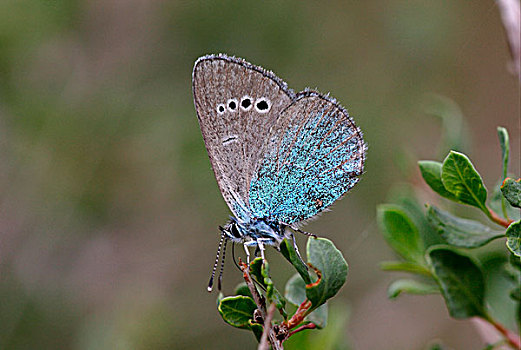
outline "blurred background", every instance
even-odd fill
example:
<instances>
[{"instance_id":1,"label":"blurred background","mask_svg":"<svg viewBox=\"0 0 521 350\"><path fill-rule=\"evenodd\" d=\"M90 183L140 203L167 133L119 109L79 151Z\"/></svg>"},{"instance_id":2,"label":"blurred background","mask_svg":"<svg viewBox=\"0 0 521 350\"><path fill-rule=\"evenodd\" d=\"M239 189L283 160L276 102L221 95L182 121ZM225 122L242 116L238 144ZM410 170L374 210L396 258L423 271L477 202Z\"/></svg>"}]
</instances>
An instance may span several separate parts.
<instances>
[{"instance_id":1,"label":"blurred background","mask_svg":"<svg viewBox=\"0 0 521 350\"><path fill-rule=\"evenodd\" d=\"M395 276L379 271L378 262L394 258L375 225L375 206L389 199L388 193L405 181L419 185L423 202L438 200L422 183L414 163L419 159L442 159L446 152L438 147L444 134L440 120L425 106L440 103L454 115L464 115L465 128L455 134L491 189L502 173L495 126L506 126L511 136L511 172L519 175L519 83L508 71L509 54L497 6L492 0L400 1L259 1L0 0L0 349L251 349L257 345L251 333L226 326L216 310L216 294L207 294L206 286L218 243L218 228L230 215L216 184L202 140L192 100L191 74L194 61L201 55L222 52L235 55L272 70L297 91L307 87L330 93L348 109L364 133L369 147L366 170L361 182L329 211L304 229L333 240L351 265L347 283L333 303L330 329L336 329L344 347L355 349L422 349L436 337L455 349L481 348L484 343L472 322L451 320L440 296L403 296L394 301L387 300L386 287ZM272 248L268 251L275 282L281 285L294 273ZM241 277L229 258L224 276L224 293L231 293ZM305 238L298 238L303 251Z\"/></svg>"}]
</instances>

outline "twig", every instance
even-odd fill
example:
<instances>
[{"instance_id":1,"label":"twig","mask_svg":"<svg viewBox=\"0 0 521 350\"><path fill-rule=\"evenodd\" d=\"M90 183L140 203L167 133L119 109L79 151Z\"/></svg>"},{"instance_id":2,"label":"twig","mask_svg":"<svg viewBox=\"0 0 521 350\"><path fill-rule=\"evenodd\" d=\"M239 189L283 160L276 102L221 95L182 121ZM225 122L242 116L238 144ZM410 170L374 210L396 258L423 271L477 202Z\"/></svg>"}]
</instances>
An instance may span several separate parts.
<instances>
[{"instance_id":1,"label":"twig","mask_svg":"<svg viewBox=\"0 0 521 350\"><path fill-rule=\"evenodd\" d=\"M243 273L243 277L253 297L254 301L261 313L263 319L266 319L266 307L264 298L259 294L253 282L249 273L249 268L247 264L243 262L239 258L239 265Z\"/></svg>"},{"instance_id":2,"label":"twig","mask_svg":"<svg viewBox=\"0 0 521 350\"><path fill-rule=\"evenodd\" d=\"M308 323L308 324L303 325L300 327L290 332L290 336L294 334L304 330L307 329L313 329L317 328L316 324L312 323Z\"/></svg>"},{"instance_id":3,"label":"twig","mask_svg":"<svg viewBox=\"0 0 521 350\"><path fill-rule=\"evenodd\" d=\"M286 325L288 329L294 328L295 327L303 321L308 312L312 305L311 301L310 301L306 299L302 304L300 304L297 310L291 318L291 319L286 322Z\"/></svg>"},{"instance_id":4,"label":"twig","mask_svg":"<svg viewBox=\"0 0 521 350\"><path fill-rule=\"evenodd\" d=\"M503 335L507 343L513 347L515 349L521 349L521 338L512 331L503 326L503 325L492 319L486 319L492 326Z\"/></svg>"},{"instance_id":5,"label":"twig","mask_svg":"<svg viewBox=\"0 0 521 350\"><path fill-rule=\"evenodd\" d=\"M496 223L506 228L510 227L508 226L514 221L511 219L506 219L502 218L491 209L487 207L488 210L490 215L491 220L492 220Z\"/></svg>"},{"instance_id":6,"label":"twig","mask_svg":"<svg viewBox=\"0 0 521 350\"><path fill-rule=\"evenodd\" d=\"M263 332L258 348L258 350L268 350L269 348L268 335L270 334L271 330L271 323L276 307L274 303L271 303L269 309L268 307L267 315L265 319Z\"/></svg>"},{"instance_id":7,"label":"twig","mask_svg":"<svg viewBox=\"0 0 521 350\"><path fill-rule=\"evenodd\" d=\"M273 327L268 327L271 328L268 333L266 330L266 321L269 315L266 309L265 299L260 295L253 282L250 275L249 270L249 266L243 262L239 258L239 265L243 273L243 277L252 295L254 301L257 307L260 312L262 317L265 321L264 326L263 337L266 332L269 342L274 350L283 350L282 343L277 339L277 335L274 331ZM273 316L273 312L271 312L270 320L268 324L271 325L271 320ZM270 304L270 311L273 306L275 304ZM259 349L269 349L267 348L260 348L261 345L259 345Z\"/></svg>"},{"instance_id":8,"label":"twig","mask_svg":"<svg viewBox=\"0 0 521 350\"><path fill-rule=\"evenodd\" d=\"M519 0L496 0L499 10L507 39L508 45L512 60L511 67L512 73L518 76L518 78L521 82L521 42L520 35L521 29L520 8L520 4Z\"/></svg>"}]
</instances>

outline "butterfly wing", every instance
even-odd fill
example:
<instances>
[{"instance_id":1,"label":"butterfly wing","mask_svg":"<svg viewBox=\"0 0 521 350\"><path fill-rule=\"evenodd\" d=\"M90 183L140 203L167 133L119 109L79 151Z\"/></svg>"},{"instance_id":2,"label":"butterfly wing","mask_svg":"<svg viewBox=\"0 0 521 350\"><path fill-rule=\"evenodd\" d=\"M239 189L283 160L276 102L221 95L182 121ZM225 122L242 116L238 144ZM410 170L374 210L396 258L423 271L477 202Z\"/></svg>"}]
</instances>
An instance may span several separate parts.
<instances>
[{"instance_id":1,"label":"butterfly wing","mask_svg":"<svg viewBox=\"0 0 521 350\"><path fill-rule=\"evenodd\" d=\"M314 92L304 92L297 95L297 100L283 111L277 122L272 129L268 143L250 187L249 200L253 217L267 218L288 224L292 224L312 217L332 204L356 184L363 171L366 147L361 133L345 110L333 100Z\"/></svg>"},{"instance_id":2,"label":"butterfly wing","mask_svg":"<svg viewBox=\"0 0 521 350\"><path fill-rule=\"evenodd\" d=\"M283 109L289 106L296 97L283 81L270 72L240 59L220 54L201 57L196 61L192 77L194 101L203 138L221 193L233 213L239 218L246 218L249 211L248 195L250 183L261 155L269 130Z\"/></svg>"}]
</instances>

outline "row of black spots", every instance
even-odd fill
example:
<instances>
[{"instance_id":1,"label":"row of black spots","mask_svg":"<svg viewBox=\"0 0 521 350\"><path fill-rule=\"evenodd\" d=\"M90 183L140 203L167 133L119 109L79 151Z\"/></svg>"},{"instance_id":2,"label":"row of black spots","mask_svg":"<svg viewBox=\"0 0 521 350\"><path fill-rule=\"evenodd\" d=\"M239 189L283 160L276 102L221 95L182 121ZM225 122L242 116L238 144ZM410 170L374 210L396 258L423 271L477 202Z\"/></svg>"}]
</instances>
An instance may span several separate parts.
<instances>
[{"instance_id":1,"label":"row of black spots","mask_svg":"<svg viewBox=\"0 0 521 350\"><path fill-rule=\"evenodd\" d=\"M266 113L270 110L271 106L271 102L265 97L258 98L254 104L252 98L248 96L243 96L239 104L236 98L229 99L226 104L218 104L217 109L218 114L224 114L226 110L233 113L239 108L245 111L249 111L253 106L258 113Z\"/></svg>"}]
</instances>

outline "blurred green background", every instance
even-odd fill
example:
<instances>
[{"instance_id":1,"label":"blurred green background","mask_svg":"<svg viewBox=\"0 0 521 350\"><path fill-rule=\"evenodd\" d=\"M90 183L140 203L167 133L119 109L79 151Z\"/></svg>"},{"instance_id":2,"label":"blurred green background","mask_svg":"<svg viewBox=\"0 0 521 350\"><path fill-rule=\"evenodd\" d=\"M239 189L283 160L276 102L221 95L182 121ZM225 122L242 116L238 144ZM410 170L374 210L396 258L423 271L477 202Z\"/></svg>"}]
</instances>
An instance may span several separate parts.
<instances>
[{"instance_id":1,"label":"blurred green background","mask_svg":"<svg viewBox=\"0 0 521 350\"><path fill-rule=\"evenodd\" d=\"M407 296L389 302L385 287L395 276L379 271L378 263L393 256L375 226L375 206L387 199L387 191L397 183L407 181L423 186L413 163L417 159L440 159L438 147L442 133L440 122L422 109L426 93L438 93L458 103L468 125L465 150L491 188L501 173L496 125L507 127L511 136L511 171L519 175L519 84L507 71L509 56L498 11L492 0L468 1L248 1L0 0L0 349L251 349L256 343L251 333L226 326L216 311L216 295L205 292L218 241L218 227L230 215L216 184L200 133L190 91L193 62L202 54L223 52L235 55L272 70L297 91L309 86L336 97L350 112L364 132L369 148L365 175L357 187L327 213L306 226L306 230L333 239L351 265L347 283L333 303L336 332L354 349L422 349L432 338L441 338L455 349L478 348L482 342L472 322L450 320L440 296ZM272 248L267 252L276 283L282 284L293 272ZM231 293L240 276L229 258L224 278L225 292ZM425 188L423 201L433 201L435 197Z\"/></svg>"}]
</instances>

